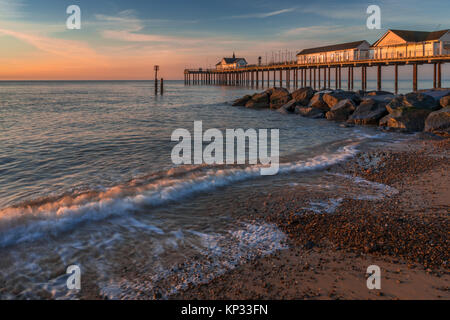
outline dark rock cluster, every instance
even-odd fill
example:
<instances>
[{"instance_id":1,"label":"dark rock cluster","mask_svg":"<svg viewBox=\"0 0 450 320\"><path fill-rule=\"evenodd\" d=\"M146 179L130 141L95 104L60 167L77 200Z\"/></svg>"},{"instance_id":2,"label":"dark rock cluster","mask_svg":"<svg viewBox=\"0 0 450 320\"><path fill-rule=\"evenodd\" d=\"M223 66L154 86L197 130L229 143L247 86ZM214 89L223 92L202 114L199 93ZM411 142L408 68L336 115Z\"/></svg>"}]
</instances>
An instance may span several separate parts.
<instances>
[{"instance_id":1,"label":"dark rock cluster","mask_svg":"<svg viewBox=\"0 0 450 320\"><path fill-rule=\"evenodd\" d=\"M352 125L377 125L386 129L410 132L424 131L446 136L450 134L450 89L423 90L418 92L413 92L403 95L395 95L386 91L363 91L325 90L317 91L309 87L297 89L291 93L286 89L274 87L260 93L256 93L252 96L248 95L234 101L233 106L244 106L248 108L263 109L268 108L277 110L281 113L288 114L295 114L311 118L323 118L336 121L344 121Z\"/></svg>"}]
</instances>

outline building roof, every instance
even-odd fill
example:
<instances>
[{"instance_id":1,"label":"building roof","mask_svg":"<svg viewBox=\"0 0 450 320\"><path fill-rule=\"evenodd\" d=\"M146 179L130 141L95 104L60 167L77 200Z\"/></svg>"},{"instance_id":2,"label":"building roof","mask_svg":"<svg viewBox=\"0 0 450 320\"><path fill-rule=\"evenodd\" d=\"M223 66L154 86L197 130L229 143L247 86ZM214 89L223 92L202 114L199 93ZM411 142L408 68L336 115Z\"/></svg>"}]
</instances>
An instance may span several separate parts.
<instances>
[{"instance_id":1,"label":"building roof","mask_svg":"<svg viewBox=\"0 0 450 320\"><path fill-rule=\"evenodd\" d=\"M228 58L224 57L221 61L216 64L216 65L220 65L224 59L225 61L226 64L231 64L241 60L244 60L246 62L245 58Z\"/></svg>"},{"instance_id":2,"label":"building roof","mask_svg":"<svg viewBox=\"0 0 450 320\"><path fill-rule=\"evenodd\" d=\"M354 49L361 45L362 43L367 42L364 40L360 40L362 41L358 41L352 42L339 44L320 47L305 49L298 53L296 54L299 55L310 54L323 52L344 50L353 49Z\"/></svg>"},{"instance_id":3,"label":"building roof","mask_svg":"<svg viewBox=\"0 0 450 320\"><path fill-rule=\"evenodd\" d=\"M382 37L373 44L373 46L377 45L381 40L385 38L388 33L391 32L395 34L407 42L420 42L437 40L439 39L450 30L450 29L441 30L432 32L422 31L400 30L395 30L389 29Z\"/></svg>"}]
</instances>

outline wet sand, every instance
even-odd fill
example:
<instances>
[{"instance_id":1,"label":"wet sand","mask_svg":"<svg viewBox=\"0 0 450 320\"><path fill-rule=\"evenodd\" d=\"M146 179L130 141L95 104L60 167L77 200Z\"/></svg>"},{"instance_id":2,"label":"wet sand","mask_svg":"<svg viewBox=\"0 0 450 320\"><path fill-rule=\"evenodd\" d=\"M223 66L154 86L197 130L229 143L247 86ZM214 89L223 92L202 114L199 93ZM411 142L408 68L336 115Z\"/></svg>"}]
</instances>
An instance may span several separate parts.
<instances>
[{"instance_id":1,"label":"wet sand","mask_svg":"<svg viewBox=\"0 0 450 320\"><path fill-rule=\"evenodd\" d=\"M193 286L169 298L176 299L450 299L449 247L450 177L450 140L418 135L414 140L389 146L377 151L361 152L356 158L328 169L330 173L344 174L382 184L395 188L399 192L381 200L344 198L333 213L320 213L305 208L305 202L315 198L323 201L325 194L305 194L300 187L293 186L260 198L251 199L247 204L248 216L262 217L269 222L274 223L289 236L289 249L280 251L273 255L250 261L205 284ZM366 270L369 265L378 265L381 269L381 290L369 290L366 285Z\"/></svg>"}]
</instances>

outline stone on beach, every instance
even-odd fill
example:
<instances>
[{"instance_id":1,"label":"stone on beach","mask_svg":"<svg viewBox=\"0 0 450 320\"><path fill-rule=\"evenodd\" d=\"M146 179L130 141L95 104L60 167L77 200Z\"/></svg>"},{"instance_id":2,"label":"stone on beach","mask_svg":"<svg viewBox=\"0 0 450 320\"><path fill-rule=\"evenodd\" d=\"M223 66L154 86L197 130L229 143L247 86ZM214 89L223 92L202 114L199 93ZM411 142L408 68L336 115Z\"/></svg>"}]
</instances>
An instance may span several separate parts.
<instances>
[{"instance_id":1,"label":"stone on beach","mask_svg":"<svg viewBox=\"0 0 450 320\"><path fill-rule=\"evenodd\" d=\"M233 103L232 106L245 106L248 101L253 97L249 95L245 95L244 97L236 99Z\"/></svg>"},{"instance_id":2,"label":"stone on beach","mask_svg":"<svg viewBox=\"0 0 450 320\"><path fill-rule=\"evenodd\" d=\"M314 90L310 87L304 87L306 88L302 88L295 90L292 94L292 98L296 100L299 105L307 106L314 95L315 94L315 90Z\"/></svg>"},{"instance_id":3,"label":"stone on beach","mask_svg":"<svg viewBox=\"0 0 450 320\"><path fill-rule=\"evenodd\" d=\"M395 110L408 108L425 109L432 111L434 111L440 108L437 100L431 96L423 93L417 92L412 92L405 95L400 95L391 100L391 101L386 107L389 113L392 114Z\"/></svg>"},{"instance_id":4,"label":"stone on beach","mask_svg":"<svg viewBox=\"0 0 450 320\"><path fill-rule=\"evenodd\" d=\"M305 117L314 118L324 118L325 115L323 111L319 109L311 107L297 106L295 109L295 113L298 114L299 114Z\"/></svg>"},{"instance_id":5,"label":"stone on beach","mask_svg":"<svg viewBox=\"0 0 450 320\"><path fill-rule=\"evenodd\" d=\"M335 90L335 91L327 93L324 94L323 99L325 102L329 107L331 109L338 103L343 100L352 100L355 104L359 104L360 100L360 97L356 94L354 92L348 91L339 90Z\"/></svg>"},{"instance_id":6,"label":"stone on beach","mask_svg":"<svg viewBox=\"0 0 450 320\"><path fill-rule=\"evenodd\" d=\"M433 89L426 89L420 90L417 92L422 93L431 96L436 100L438 101L442 98L450 95L450 88L435 88Z\"/></svg>"},{"instance_id":7,"label":"stone on beach","mask_svg":"<svg viewBox=\"0 0 450 320\"><path fill-rule=\"evenodd\" d=\"M439 110L441 106L448 107L450 100L450 89L430 89L396 96L387 91L361 91L356 92L340 90L326 90L318 92L309 87L298 89L291 93L285 88L275 87L262 92L248 95L234 101L233 106L244 105L248 108L260 109L269 108L274 109L283 114L297 114L311 118L321 118L325 117L329 120L346 121L346 125L377 125L408 132L423 131L425 127L425 120L427 119L426 131L435 133L444 134L448 133L448 109L441 112L432 112Z\"/></svg>"},{"instance_id":8,"label":"stone on beach","mask_svg":"<svg viewBox=\"0 0 450 320\"><path fill-rule=\"evenodd\" d=\"M447 95L443 97L440 100L440 104L442 108L445 108L450 106L450 95Z\"/></svg>"},{"instance_id":9,"label":"stone on beach","mask_svg":"<svg viewBox=\"0 0 450 320\"><path fill-rule=\"evenodd\" d=\"M402 131L412 132L417 131L423 131L425 124L425 120L432 111L428 109L406 108L397 109L392 112L381 119L379 123L380 126L398 129Z\"/></svg>"},{"instance_id":10,"label":"stone on beach","mask_svg":"<svg viewBox=\"0 0 450 320\"><path fill-rule=\"evenodd\" d=\"M450 105L440 110L432 112L429 114L425 121L425 127L424 131L444 135L450 135Z\"/></svg>"},{"instance_id":11,"label":"stone on beach","mask_svg":"<svg viewBox=\"0 0 450 320\"><path fill-rule=\"evenodd\" d=\"M329 120L344 121L348 119L348 118L355 110L356 109L354 101L350 99L344 99L342 100L341 100L330 109L331 110L326 113L326 118Z\"/></svg>"},{"instance_id":12,"label":"stone on beach","mask_svg":"<svg viewBox=\"0 0 450 320\"><path fill-rule=\"evenodd\" d=\"M394 94L390 92L386 91L380 91L376 90L378 91L373 91L365 92L364 96L365 95L370 96L389 96L389 95L393 96Z\"/></svg>"},{"instance_id":13,"label":"stone on beach","mask_svg":"<svg viewBox=\"0 0 450 320\"><path fill-rule=\"evenodd\" d=\"M279 108L277 111L284 114L289 114L294 112L295 111L296 103L297 103L295 99L291 99L288 103Z\"/></svg>"},{"instance_id":14,"label":"stone on beach","mask_svg":"<svg viewBox=\"0 0 450 320\"><path fill-rule=\"evenodd\" d=\"M270 108L273 109L278 109L287 103L292 99L292 97L287 89L281 88L273 88L269 90L270 94Z\"/></svg>"},{"instance_id":15,"label":"stone on beach","mask_svg":"<svg viewBox=\"0 0 450 320\"><path fill-rule=\"evenodd\" d=\"M270 101L269 94L265 92L261 93L258 93L254 94L250 100L245 104L245 107L250 108L260 109L265 108L269 108L270 106Z\"/></svg>"},{"instance_id":16,"label":"stone on beach","mask_svg":"<svg viewBox=\"0 0 450 320\"><path fill-rule=\"evenodd\" d=\"M377 125L380 119L384 116L388 114L386 107L387 101L378 101L374 99L370 98L365 98L361 103L356 109L354 113L350 116L347 122L350 123L362 125Z\"/></svg>"},{"instance_id":17,"label":"stone on beach","mask_svg":"<svg viewBox=\"0 0 450 320\"><path fill-rule=\"evenodd\" d=\"M328 92L318 92L314 94L314 95L311 99L308 105L308 107L310 107L321 110L324 112L326 112L330 110L329 106L328 105L323 99L323 96Z\"/></svg>"}]
</instances>

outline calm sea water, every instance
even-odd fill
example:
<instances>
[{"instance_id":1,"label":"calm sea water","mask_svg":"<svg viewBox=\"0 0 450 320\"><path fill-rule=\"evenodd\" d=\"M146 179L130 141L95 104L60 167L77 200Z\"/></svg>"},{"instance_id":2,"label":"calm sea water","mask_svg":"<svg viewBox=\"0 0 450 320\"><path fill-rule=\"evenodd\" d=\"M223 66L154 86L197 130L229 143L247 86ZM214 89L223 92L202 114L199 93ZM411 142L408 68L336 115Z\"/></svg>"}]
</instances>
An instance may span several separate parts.
<instances>
[{"instance_id":1,"label":"calm sea water","mask_svg":"<svg viewBox=\"0 0 450 320\"><path fill-rule=\"evenodd\" d=\"M229 101L256 90L247 88L207 86L186 86L180 81L166 81L164 96L154 96L153 82L0 82L0 256L0 298L52 298L83 297L86 291L78 292L67 290L65 269L71 264L79 265L89 284L88 293L94 292L110 298L135 298L158 283L166 281L165 295L180 290L189 283L206 281L250 258L284 248L284 236L275 226L261 222L245 220L245 212L239 206L254 193L265 192L269 186L287 187L293 183L301 183L313 187L324 183L324 168L354 155L362 147L376 146L405 137L399 135L383 133L374 128L344 128L333 122L309 119L266 110L259 111L230 106ZM272 177L261 177L256 167L173 166L170 155L175 143L170 141L172 130L183 128L193 131L193 120L203 120L203 129L214 128L275 128L280 129L280 150L282 161L279 175ZM181 263L187 265L179 275L174 267Z\"/></svg>"}]
</instances>

